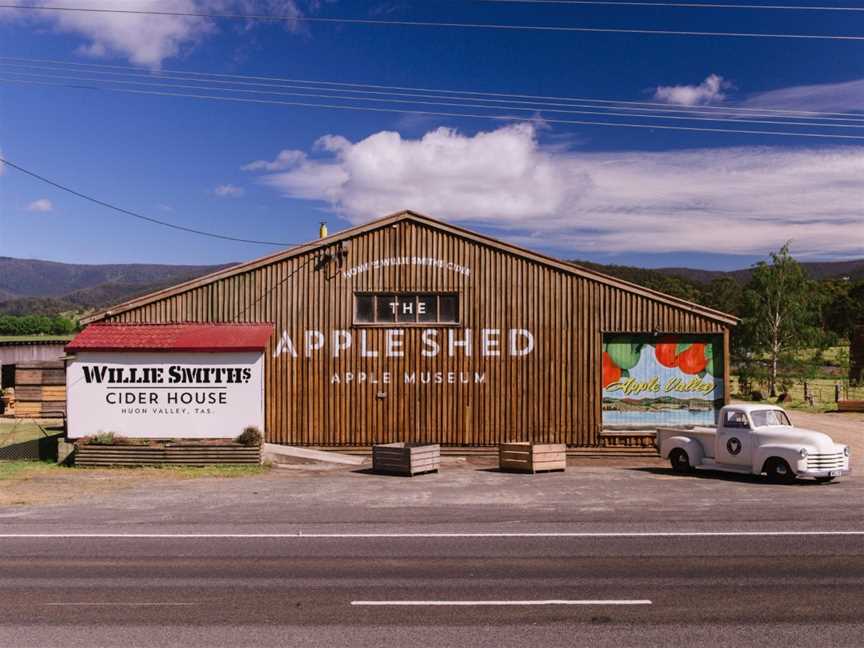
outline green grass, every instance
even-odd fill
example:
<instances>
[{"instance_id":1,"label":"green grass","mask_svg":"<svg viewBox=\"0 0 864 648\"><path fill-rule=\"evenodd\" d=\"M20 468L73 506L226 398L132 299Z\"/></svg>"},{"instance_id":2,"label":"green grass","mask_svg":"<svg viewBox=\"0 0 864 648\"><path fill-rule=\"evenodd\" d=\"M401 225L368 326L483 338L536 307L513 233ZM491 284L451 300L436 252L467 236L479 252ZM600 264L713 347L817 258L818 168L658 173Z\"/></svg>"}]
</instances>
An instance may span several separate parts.
<instances>
[{"instance_id":1,"label":"green grass","mask_svg":"<svg viewBox=\"0 0 864 648\"><path fill-rule=\"evenodd\" d=\"M841 382L841 399L864 400L864 386L852 387L845 386L844 382L836 379L816 378L807 381L815 403L811 407L804 399L803 383L797 381L787 390L791 400L781 404L785 407L796 409L805 409L809 411L832 411L836 409L835 394L835 386L836 382ZM767 398L768 388L766 383L754 384L753 388L761 391ZM737 389L737 376L732 376L732 389L734 393ZM781 391L778 384L778 394ZM766 399L767 400L774 401L774 399Z\"/></svg>"},{"instance_id":2,"label":"green grass","mask_svg":"<svg viewBox=\"0 0 864 648\"><path fill-rule=\"evenodd\" d=\"M249 477L264 474L270 470L270 466L266 465L211 465L202 467L188 466L165 466L154 468L153 470L185 478L217 477L226 478Z\"/></svg>"},{"instance_id":3,"label":"green grass","mask_svg":"<svg viewBox=\"0 0 864 648\"><path fill-rule=\"evenodd\" d=\"M255 476L264 474L270 470L269 465L213 465L200 467L183 466L141 467L98 468L98 470L111 470L120 473L136 473L141 476L170 477L185 479L204 478L235 478ZM65 470L67 475L71 476L77 473L83 476L86 472L95 469L87 468L68 468L49 462L30 460L14 460L12 461L0 461L0 481L7 480L21 480L60 470Z\"/></svg>"},{"instance_id":4,"label":"green grass","mask_svg":"<svg viewBox=\"0 0 864 648\"><path fill-rule=\"evenodd\" d=\"M62 468L53 463L29 460L16 460L12 461L0 461L0 481L14 479L25 479L52 471L58 470Z\"/></svg>"},{"instance_id":5,"label":"green grass","mask_svg":"<svg viewBox=\"0 0 864 648\"><path fill-rule=\"evenodd\" d=\"M144 466L90 467L76 469L81 471L96 470L110 470L157 477L172 477L188 479L212 477L223 478L234 478L254 476L264 474L270 470L270 465L221 465L217 464L206 466L180 466L176 465Z\"/></svg>"}]
</instances>

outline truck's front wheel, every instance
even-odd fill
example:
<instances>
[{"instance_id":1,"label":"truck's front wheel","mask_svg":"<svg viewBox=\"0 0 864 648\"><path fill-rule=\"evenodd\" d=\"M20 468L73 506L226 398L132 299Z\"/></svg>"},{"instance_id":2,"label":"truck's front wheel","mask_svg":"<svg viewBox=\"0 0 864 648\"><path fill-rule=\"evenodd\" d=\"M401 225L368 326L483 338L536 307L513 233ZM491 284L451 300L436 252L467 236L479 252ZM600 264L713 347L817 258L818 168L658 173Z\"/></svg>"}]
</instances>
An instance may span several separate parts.
<instances>
[{"instance_id":1,"label":"truck's front wheel","mask_svg":"<svg viewBox=\"0 0 864 648\"><path fill-rule=\"evenodd\" d=\"M672 468L675 472L684 473L692 472L692 467L690 463L688 454L683 449L677 448L672 451L669 457Z\"/></svg>"},{"instance_id":2,"label":"truck's front wheel","mask_svg":"<svg viewBox=\"0 0 864 648\"><path fill-rule=\"evenodd\" d=\"M770 481L777 483L791 483L795 481L796 477L789 465L785 460L778 458L772 458L766 463L765 470Z\"/></svg>"}]
</instances>

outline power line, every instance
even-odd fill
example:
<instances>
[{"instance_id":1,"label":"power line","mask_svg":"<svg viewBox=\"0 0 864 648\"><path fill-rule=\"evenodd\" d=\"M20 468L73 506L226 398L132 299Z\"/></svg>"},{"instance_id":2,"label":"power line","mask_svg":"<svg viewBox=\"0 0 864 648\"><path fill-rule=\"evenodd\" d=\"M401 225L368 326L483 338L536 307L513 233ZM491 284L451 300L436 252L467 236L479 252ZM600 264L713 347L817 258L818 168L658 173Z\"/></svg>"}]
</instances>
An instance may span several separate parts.
<instances>
[{"instance_id":1,"label":"power line","mask_svg":"<svg viewBox=\"0 0 864 648\"><path fill-rule=\"evenodd\" d=\"M538 4L608 6L627 6L673 8L739 9L744 10L774 10L809 11L864 12L864 7L800 5L776 5L744 4L677 2L648 2L616 0L470 0L475 2L525 4Z\"/></svg>"},{"instance_id":2,"label":"power line","mask_svg":"<svg viewBox=\"0 0 864 648\"><path fill-rule=\"evenodd\" d=\"M606 111L614 109L630 111L624 116L644 116L632 113L670 113L677 115L698 115L694 119L700 121L725 121L732 117L732 121L748 122L744 117L756 117L777 119L804 118L813 122L818 121L857 122L864 121L864 114L851 114L845 117L811 116L805 111L791 111L790 116L777 111L753 109L738 113L733 106L720 112L703 110L700 106L687 107L659 105L664 107L642 107L627 105L570 102L564 103L545 100L492 99L474 95L432 94L425 92L376 91L337 87L321 87L305 83L271 83L214 79L207 77L189 77L160 73L156 75L134 72L117 72L86 68L79 70L59 67L6 61L0 56L0 66L45 70L56 74L81 73L98 74L99 78L66 77L74 80L133 85L154 85L162 87L195 88L228 92L337 98L364 101L429 104L438 102L402 100L401 96L422 99L445 99L449 101L475 101L492 104L519 104L527 107L499 105L441 104L521 110L545 110L553 112L592 114L614 114L605 112L593 112L566 110L556 110L555 107L571 108L587 108ZM192 86L166 82L187 81L198 83L217 83L229 86L237 85L332 93L337 91L355 94L375 94L377 98L312 94L301 92L287 92L239 89L234 87L218 87ZM33 73L11 70L12 74L42 78L64 78L41 73ZM110 76L129 77L133 79L148 79L151 81L130 81L105 78ZM690 119L690 117L675 117L661 117L672 119ZM648 118L662 118L647 114ZM712 114L721 116L713 119Z\"/></svg>"},{"instance_id":3,"label":"power line","mask_svg":"<svg viewBox=\"0 0 864 648\"><path fill-rule=\"evenodd\" d=\"M293 247L301 244L246 239L224 235L214 233L178 225L143 215L82 193L40 175L4 158L0 157L0 165L6 165L42 182L83 199L107 208L138 219L177 230L218 239L251 244L267 245L283 247Z\"/></svg>"},{"instance_id":4,"label":"power line","mask_svg":"<svg viewBox=\"0 0 864 648\"><path fill-rule=\"evenodd\" d=\"M287 22L300 22L367 25L499 30L584 33L612 33L644 35L786 39L807 40L864 41L864 35L836 35L773 33L725 32L661 30L540 25L521 25L486 23L447 22L350 18L334 18L306 16L281 16L271 15L215 13L97 8L83 8L0 4L0 9L114 14L212 18L254 21Z\"/></svg>"},{"instance_id":5,"label":"power line","mask_svg":"<svg viewBox=\"0 0 864 648\"><path fill-rule=\"evenodd\" d=\"M539 105L529 106L498 105L492 106L468 102L459 98L460 103L414 99L408 99L373 97L360 97L302 92L288 92L272 90L263 91L243 88L217 87L153 81L120 80L52 75L43 73L31 73L14 71L10 74L53 80L104 84L96 87L103 89L114 89L110 84L142 85L168 89L186 89L222 92L239 92L260 95L295 96L324 99L373 102L396 104L408 104L466 108L472 108L587 115L687 121L702 121L739 124L743 123L831 128L864 128L864 123L840 124L809 121L782 121L767 119L752 119L740 117L653 114L636 114L625 112L614 112L614 109L603 106L588 106L595 110L584 110L557 108ZM424 95L428 98L435 98L431 95Z\"/></svg>"},{"instance_id":6,"label":"power line","mask_svg":"<svg viewBox=\"0 0 864 648\"><path fill-rule=\"evenodd\" d=\"M488 119L498 121L526 121L526 116L508 115L495 115L424 110L411 110L383 107L361 106L247 98L164 92L153 90L140 90L124 88L99 88L83 86L71 86L67 84L42 81L7 79L0 78L0 82L43 85L58 87L75 87L82 89L145 95L190 98L207 100L314 108L400 114L411 114L467 118ZM751 129L729 129L691 126L677 126L662 124L648 124L543 118L543 122L575 125L697 132L762 135L829 139L864 140L864 136L787 131L770 131Z\"/></svg>"},{"instance_id":7,"label":"power line","mask_svg":"<svg viewBox=\"0 0 864 648\"><path fill-rule=\"evenodd\" d=\"M836 116L856 120L864 118L864 113L828 112L771 108L755 108L705 105L699 106L688 106L674 105L658 102L551 96L429 88L297 79L243 74L234 74L173 70L160 70L157 76L161 78L174 78L185 81L184 76L205 77L211 82L251 85L271 85L239 81L221 81L208 77L217 77L221 79L252 79L278 82L271 87L290 87L294 84L332 86L347 92L378 94L368 90L356 90L348 88L374 88L385 92L379 94L397 94L389 91L410 91L418 93L442 93L465 96L473 100L501 103L505 101L520 103L515 99L530 99L543 102L557 101L570 102L581 102L612 105L616 107L643 106L662 108L662 112L688 112L693 111L698 113L718 111L725 113L757 113L762 114L775 113L779 116L787 114L798 117ZM133 66L75 62L51 59L41 59L0 56L0 61L15 61L56 64L76 67L127 70L137 73L129 76L152 76ZM481 99L477 97L499 97L503 99ZM429 94L418 94L413 96L423 97Z\"/></svg>"}]
</instances>

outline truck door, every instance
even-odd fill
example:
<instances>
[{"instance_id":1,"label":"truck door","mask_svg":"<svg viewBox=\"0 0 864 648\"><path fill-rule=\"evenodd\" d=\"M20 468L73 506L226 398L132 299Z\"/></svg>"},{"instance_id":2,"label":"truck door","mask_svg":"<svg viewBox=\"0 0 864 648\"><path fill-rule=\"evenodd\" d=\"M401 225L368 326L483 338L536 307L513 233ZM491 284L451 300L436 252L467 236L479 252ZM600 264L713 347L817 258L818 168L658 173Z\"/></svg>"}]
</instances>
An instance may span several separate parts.
<instances>
[{"instance_id":1,"label":"truck door","mask_svg":"<svg viewBox=\"0 0 864 648\"><path fill-rule=\"evenodd\" d=\"M753 441L752 432L747 414L742 410L726 409L716 435L715 462L732 465L750 465L753 448Z\"/></svg>"}]
</instances>

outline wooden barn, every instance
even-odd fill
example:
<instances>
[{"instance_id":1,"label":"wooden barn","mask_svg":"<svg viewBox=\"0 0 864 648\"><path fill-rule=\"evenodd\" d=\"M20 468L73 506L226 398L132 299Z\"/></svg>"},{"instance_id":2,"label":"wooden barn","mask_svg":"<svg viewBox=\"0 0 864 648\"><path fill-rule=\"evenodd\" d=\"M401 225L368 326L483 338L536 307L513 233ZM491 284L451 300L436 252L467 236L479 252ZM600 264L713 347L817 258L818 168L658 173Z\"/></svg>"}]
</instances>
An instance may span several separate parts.
<instances>
[{"instance_id":1,"label":"wooden barn","mask_svg":"<svg viewBox=\"0 0 864 648\"><path fill-rule=\"evenodd\" d=\"M88 323L272 323L276 329L266 348L264 370L266 439L275 443L322 446L359 446L400 441L476 446L519 440L586 446L631 445L659 424L708 424L728 397L728 340L734 317L420 215L406 211L123 303L90 317Z\"/></svg>"}]
</instances>

